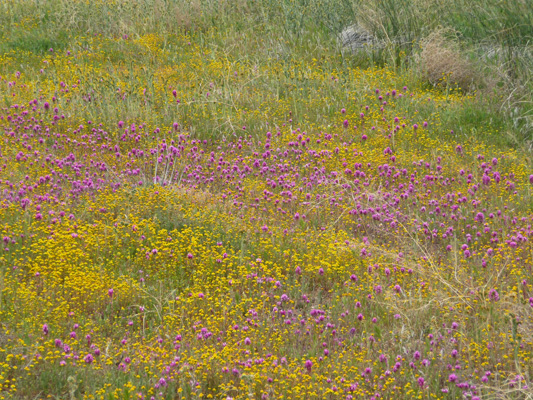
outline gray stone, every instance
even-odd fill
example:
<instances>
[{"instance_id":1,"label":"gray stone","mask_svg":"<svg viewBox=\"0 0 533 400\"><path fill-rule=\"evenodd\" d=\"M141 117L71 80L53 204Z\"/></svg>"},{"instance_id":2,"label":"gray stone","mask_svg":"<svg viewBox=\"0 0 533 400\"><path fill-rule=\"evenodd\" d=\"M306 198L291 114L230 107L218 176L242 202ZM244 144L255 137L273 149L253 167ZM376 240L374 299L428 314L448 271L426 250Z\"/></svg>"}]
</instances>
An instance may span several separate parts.
<instances>
[{"instance_id":1,"label":"gray stone","mask_svg":"<svg viewBox=\"0 0 533 400\"><path fill-rule=\"evenodd\" d=\"M352 51L356 51L372 47L382 47L380 41L369 32L363 28L357 25L352 25L345 28L339 35L339 40L342 47L348 50Z\"/></svg>"}]
</instances>

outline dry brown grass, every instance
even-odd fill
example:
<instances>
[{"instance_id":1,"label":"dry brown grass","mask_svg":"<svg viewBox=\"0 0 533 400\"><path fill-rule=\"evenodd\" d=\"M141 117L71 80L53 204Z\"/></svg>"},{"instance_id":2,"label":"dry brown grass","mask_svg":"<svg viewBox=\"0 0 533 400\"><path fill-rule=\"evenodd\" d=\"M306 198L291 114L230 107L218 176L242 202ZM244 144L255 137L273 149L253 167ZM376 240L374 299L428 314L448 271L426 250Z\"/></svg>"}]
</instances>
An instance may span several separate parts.
<instances>
[{"instance_id":1,"label":"dry brown grass","mask_svg":"<svg viewBox=\"0 0 533 400\"><path fill-rule=\"evenodd\" d=\"M479 84L481 80L480 76L474 65L461 54L457 41L451 38L452 31L443 29L440 29L433 32L420 42L421 51L417 54L417 63L420 67L422 76L435 86L442 86L451 85L459 87L464 90L470 90Z\"/></svg>"}]
</instances>

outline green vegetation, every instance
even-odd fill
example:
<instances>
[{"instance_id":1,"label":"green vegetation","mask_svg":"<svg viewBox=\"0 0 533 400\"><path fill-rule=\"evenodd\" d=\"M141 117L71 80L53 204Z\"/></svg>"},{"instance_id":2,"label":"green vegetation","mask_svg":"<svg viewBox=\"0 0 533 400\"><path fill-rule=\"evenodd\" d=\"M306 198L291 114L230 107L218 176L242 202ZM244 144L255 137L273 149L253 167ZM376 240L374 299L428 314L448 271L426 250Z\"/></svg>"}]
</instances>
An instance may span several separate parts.
<instances>
[{"instance_id":1,"label":"green vegetation","mask_svg":"<svg viewBox=\"0 0 533 400\"><path fill-rule=\"evenodd\" d=\"M531 5L529 1L399 0L134 0L6 0L0 4L0 399L457 399L525 399L533 396L533 222ZM345 43L349 31L358 43Z\"/></svg>"}]
</instances>

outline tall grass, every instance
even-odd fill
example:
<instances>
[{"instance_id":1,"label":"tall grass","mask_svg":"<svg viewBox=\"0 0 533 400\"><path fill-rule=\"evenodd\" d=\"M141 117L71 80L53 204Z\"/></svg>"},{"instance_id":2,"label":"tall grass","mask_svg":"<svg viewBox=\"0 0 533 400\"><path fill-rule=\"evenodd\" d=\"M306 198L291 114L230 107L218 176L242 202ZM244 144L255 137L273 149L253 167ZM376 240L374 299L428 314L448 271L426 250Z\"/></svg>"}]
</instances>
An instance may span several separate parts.
<instances>
[{"instance_id":1,"label":"tall grass","mask_svg":"<svg viewBox=\"0 0 533 400\"><path fill-rule=\"evenodd\" d=\"M383 0L375 1L371 0L359 3L359 12L356 21L389 45L389 50L385 52L385 58L389 63L398 64L398 54L414 55L420 52L421 43L434 32L443 29L453 33L466 60L479 72L477 80L473 86L462 84L463 89L473 89L488 88L495 91L499 99L497 104L510 120L513 127L521 138L529 141L533 140L533 86L532 82L533 60L533 4L530 0L509 1L487 0L472 2L461 0L438 0L426 2L414 0ZM411 68L420 58L412 57Z\"/></svg>"},{"instance_id":2,"label":"tall grass","mask_svg":"<svg viewBox=\"0 0 533 400\"><path fill-rule=\"evenodd\" d=\"M212 29L223 31L228 38L242 37L251 44L268 36L276 48L294 52L302 46L338 47L337 36L346 27L355 23L363 27L383 44L371 50L347 58L361 65L379 64L411 69L423 80L426 76L420 73L417 55L424 51L420 45L436 30L452 32L462 52L461 60L469 62L469 70L478 72L458 85L465 90L484 90L486 97L490 97L493 109L506 115L509 127L520 142L533 140L533 85L532 81L533 61L533 3L529 0L504 1L496 0L484 0L473 2L462 0L275 0L256 1L246 0L196 0L82 1L43 1L31 0L20 2L10 0L0 5L0 18L4 39L0 47L6 50L24 50L43 53L50 48L62 48L72 31L86 35L137 36L156 32L164 37L187 32L206 32ZM32 20L36 28L32 31L20 30L21 22ZM451 79L440 83L446 86L453 83ZM249 53L251 49L245 48L243 53ZM275 55L279 57L283 51L277 51Z\"/></svg>"}]
</instances>

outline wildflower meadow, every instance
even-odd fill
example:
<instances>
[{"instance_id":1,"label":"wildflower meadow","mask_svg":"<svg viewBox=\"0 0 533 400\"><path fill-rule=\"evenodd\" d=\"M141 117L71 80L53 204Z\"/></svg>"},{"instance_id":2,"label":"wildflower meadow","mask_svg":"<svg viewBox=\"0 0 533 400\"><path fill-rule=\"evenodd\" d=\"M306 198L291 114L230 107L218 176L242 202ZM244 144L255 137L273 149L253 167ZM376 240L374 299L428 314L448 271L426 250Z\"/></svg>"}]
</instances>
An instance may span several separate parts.
<instances>
[{"instance_id":1,"label":"wildflower meadow","mask_svg":"<svg viewBox=\"0 0 533 400\"><path fill-rule=\"evenodd\" d=\"M115 0L69 1L5 0L0 7L0 399L533 399L533 173L526 98L512 100L511 75L472 74L472 88L455 83L453 71L431 82L420 68L428 53L389 46L347 51L333 34L348 13L328 14L336 2L345 7L348 1L253 1Z\"/></svg>"}]
</instances>

